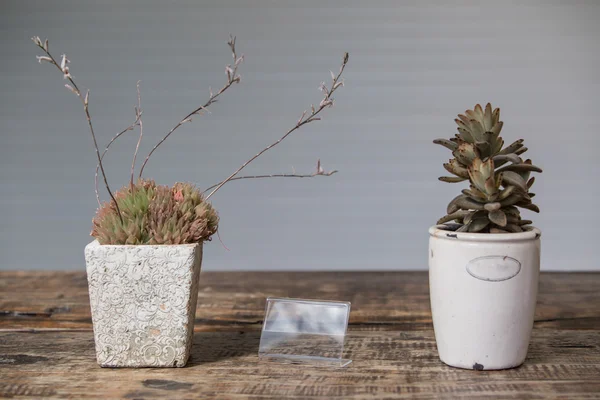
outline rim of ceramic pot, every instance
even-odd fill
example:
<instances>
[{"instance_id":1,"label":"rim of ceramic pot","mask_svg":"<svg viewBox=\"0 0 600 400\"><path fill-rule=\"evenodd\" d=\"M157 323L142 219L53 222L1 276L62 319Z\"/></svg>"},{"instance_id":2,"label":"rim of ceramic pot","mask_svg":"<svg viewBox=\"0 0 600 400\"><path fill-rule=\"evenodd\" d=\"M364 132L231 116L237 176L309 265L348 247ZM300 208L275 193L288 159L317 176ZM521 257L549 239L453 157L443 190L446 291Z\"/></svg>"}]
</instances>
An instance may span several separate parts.
<instances>
[{"instance_id":1,"label":"rim of ceramic pot","mask_svg":"<svg viewBox=\"0 0 600 400\"><path fill-rule=\"evenodd\" d=\"M529 227L527 231L516 233L480 233L456 232L443 229L444 225L435 225L429 228L429 232L430 236L445 239L480 242L511 242L535 240L539 239L541 236L541 231L535 227Z\"/></svg>"},{"instance_id":2,"label":"rim of ceramic pot","mask_svg":"<svg viewBox=\"0 0 600 400\"><path fill-rule=\"evenodd\" d=\"M86 247L90 246L93 247L106 247L123 248L127 248L150 247L164 248L175 247L183 247L181 246L189 247L193 247L198 245L202 245L204 243L191 243L187 244L169 245L152 245L148 244L138 245L101 245L97 240L93 240L93 241L87 244Z\"/></svg>"}]
</instances>

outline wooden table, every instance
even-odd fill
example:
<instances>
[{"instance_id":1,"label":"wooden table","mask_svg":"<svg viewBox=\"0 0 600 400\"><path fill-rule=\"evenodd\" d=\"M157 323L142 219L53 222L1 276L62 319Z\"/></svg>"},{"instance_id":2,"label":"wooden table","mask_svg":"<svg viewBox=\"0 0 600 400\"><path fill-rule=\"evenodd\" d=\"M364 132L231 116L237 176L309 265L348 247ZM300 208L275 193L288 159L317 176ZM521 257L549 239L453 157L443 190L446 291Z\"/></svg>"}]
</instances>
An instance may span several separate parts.
<instances>
[{"instance_id":1,"label":"wooden table","mask_svg":"<svg viewBox=\"0 0 600 400\"><path fill-rule=\"evenodd\" d=\"M96 364L85 272L0 272L0 397L11 398L170 398L257 398L390 399L403 397L422 398L560 398L569 399L600 398L600 273L542 273L533 335L527 360L520 368L502 371L475 371L450 368L439 361L435 344L429 305L427 275L423 272L313 273L202 273L192 356L187 368L178 369L102 369ZM346 369L329 369L258 363L257 352L266 296L297 297L352 301L352 310L345 356L355 361Z\"/></svg>"}]
</instances>

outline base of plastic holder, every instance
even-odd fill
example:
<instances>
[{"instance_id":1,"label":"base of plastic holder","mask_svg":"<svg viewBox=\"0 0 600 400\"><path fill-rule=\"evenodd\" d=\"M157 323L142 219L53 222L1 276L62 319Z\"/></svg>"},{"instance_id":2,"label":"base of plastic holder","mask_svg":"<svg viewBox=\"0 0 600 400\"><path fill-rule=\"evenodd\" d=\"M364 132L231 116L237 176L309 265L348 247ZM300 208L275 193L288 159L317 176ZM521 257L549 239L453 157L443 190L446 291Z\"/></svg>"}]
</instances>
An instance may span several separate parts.
<instances>
[{"instance_id":1,"label":"base of plastic holder","mask_svg":"<svg viewBox=\"0 0 600 400\"><path fill-rule=\"evenodd\" d=\"M341 368L345 367L352 363L352 360L346 359L334 360L330 358L320 357L313 357L289 355L265 355L260 357L259 355L260 361L267 362L284 363L288 364L307 365L318 367Z\"/></svg>"}]
</instances>

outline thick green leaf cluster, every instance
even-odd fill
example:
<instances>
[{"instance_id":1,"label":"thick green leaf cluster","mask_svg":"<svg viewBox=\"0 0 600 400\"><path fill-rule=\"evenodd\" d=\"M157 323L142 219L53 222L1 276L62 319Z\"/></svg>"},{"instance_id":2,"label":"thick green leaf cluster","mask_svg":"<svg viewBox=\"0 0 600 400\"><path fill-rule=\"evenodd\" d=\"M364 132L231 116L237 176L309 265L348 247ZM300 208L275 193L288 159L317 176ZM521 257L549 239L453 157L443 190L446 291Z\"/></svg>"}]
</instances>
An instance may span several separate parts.
<instances>
[{"instance_id":1,"label":"thick green leaf cluster","mask_svg":"<svg viewBox=\"0 0 600 400\"><path fill-rule=\"evenodd\" d=\"M439 224L455 221L450 227L463 232L482 232L491 233L522 232L531 221L521 219L519 207L539 212L539 208L530 200L536 195L528 191L534 183L535 178L529 176L531 172L543 172L531 163L530 159L524 160L519 156L527 151L521 138L503 149L504 141L499 135L504 122L500 121L500 108L493 109L489 102L484 109L478 103L473 110L468 110L456 119L458 134L449 139L437 139L433 141L451 150L454 157L444 164L444 168L453 175L438 178L445 182L470 182L470 188L465 190L448 204L447 215L438 220Z\"/></svg>"},{"instance_id":2,"label":"thick green leaf cluster","mask_svg":"<svg viewBox=\"0 0 600 400\"><path fill-rule=\"evenodd\" d=\"M219 219L216 212L209 203L205 202L201 193L195 186L185 183L177 183L172 187L156 185L153 180L140 180L134 187L126 186L114 194L121 212L122 221L118 215L114 202L104 203L98 210L93 220L93 228L91 234L103 245L138 245L151 244L168 245L198 243L208 240L217 231Z\"/></svg>"}]
</instances>

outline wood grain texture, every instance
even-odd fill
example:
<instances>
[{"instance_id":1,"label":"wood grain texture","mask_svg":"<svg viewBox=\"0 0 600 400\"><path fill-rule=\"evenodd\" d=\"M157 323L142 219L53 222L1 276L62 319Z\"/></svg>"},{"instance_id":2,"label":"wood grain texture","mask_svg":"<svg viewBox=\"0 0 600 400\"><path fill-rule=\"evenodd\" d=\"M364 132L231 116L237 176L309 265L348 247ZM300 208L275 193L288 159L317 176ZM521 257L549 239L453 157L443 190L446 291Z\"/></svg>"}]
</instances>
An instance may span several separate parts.
<instances>
[{"instance_id":1,"label":"wood grain texture","mask_svg":"<svg viewBox=\"0 0 600 400\"><path fill-rule=\"evenodd\" d=\"M426 272L318 273L205 273L201 278L192 356L187 368L179 369L100 369L95 360L85 274L57 272L0 272L0 397L29 398L229 398L320 398L324 399L425 398L560 398L569 399L600 398L600 273L542 273L535 327L527 360L521 368L502 371L469 371L446 367L438 359L431 322ZM264 303L267 296L300 297L352 301L352 310L345 357L355 360L348 368L337 370L258 362L257 354Z\"/></svg>"}]
</instances>

